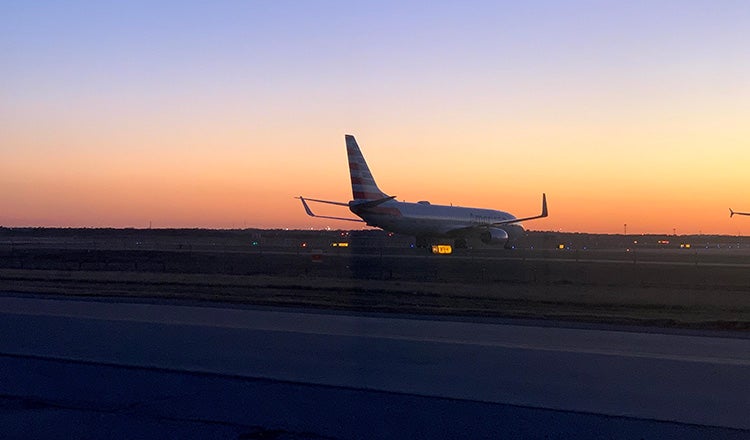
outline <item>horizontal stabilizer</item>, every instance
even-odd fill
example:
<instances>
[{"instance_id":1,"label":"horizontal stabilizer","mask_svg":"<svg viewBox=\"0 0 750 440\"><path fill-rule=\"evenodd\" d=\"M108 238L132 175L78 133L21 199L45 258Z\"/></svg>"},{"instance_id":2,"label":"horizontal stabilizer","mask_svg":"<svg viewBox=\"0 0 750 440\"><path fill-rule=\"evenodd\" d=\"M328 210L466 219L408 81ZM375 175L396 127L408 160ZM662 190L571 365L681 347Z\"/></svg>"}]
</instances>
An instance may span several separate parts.
<instances>
[{"instance_id":1,"label":"horizontal stabilizer","mask_svg":"<svg viewBox=\"0 0 750 440\"><path fill-rule=\"evenodd\" d=\"M353 203L351 206L356 209L363 208L370 208L375 207L396 198L396 196L390 196L382 198L376 200L359 202L357 203Z\"/></svg>"}]
</instances>

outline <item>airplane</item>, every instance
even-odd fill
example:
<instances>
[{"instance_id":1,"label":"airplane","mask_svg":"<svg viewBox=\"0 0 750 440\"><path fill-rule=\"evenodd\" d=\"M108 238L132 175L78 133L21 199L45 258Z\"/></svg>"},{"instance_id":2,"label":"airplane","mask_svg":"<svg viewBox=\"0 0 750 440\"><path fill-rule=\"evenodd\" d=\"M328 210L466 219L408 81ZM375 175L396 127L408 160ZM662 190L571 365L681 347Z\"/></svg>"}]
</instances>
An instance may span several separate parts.
<instances>
[{"instance_id":1,"label":"airplane","mask_svg":"<svg viewBox=\"0 0 750 440\"><path fill-rule=\"evenodd\" d=\"M729 207L730 213L730 218L736 215L750 216L750 213L744 212L738 212L734 211L730 208Z\"/></svg>"},{"instance_id":2,"label":"airplane","mask_svg":"<svg viewBox=\"0 0 750 440\"><path fill-rule=\"evenodd\" d=\"M542 194L542 209L539 215L517 218L509 213L499 210L454 206L434 205L427 201L413 203L397 201L395 196L388 195L379 189L353 135L345 135L353 197L348 203L310 198L299 196L306 213L312 217L359 222L391 232L414 236L416 240L416 246L429 248L432 244L445 243L446 239L454 240L455 248L466 248L469 240L478 239L485 244L502 245L506 248L512 248L512 243L523 234L524 230L519 222L547 217L548 213L546 194ZM360 218L341 217L317 215L311 209L308 202L314 202L348 207L350 211Z\"/></svg>"}]
</instances>

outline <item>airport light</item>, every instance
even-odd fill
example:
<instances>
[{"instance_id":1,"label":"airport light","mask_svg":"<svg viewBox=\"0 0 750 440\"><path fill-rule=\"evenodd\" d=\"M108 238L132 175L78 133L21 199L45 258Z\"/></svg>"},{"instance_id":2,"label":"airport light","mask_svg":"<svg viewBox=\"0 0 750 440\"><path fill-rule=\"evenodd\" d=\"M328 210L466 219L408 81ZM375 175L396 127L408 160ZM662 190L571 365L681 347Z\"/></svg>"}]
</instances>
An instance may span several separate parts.
<instances>
[{"instance_id":1,"label":"airport light","mask_svg":"<svg viewBox=\"0 0 750 440\"><path fill-rule=\"evenodd\" d=\"M437 245L432 245L432 253L435 254L451 254L452 252L452 246L450 245L439 244Z\"/></svg>"}]
</instances>

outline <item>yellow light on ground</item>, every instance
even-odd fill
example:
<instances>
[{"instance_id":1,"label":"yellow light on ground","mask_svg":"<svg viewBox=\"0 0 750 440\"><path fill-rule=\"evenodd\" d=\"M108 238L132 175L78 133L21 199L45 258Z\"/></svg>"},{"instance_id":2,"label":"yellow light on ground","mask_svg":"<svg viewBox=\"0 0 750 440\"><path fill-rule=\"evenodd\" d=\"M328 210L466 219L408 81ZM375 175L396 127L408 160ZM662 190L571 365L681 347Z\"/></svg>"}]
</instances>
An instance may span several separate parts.
<instances>
[{"instance_id":1,"label":"yellow light on ground","mask_svg":"<svg viewBox=\"0 0 750 440\"><path fill-rule=\"evenodd\" d=\"M558 247L558 249L565 249L565 245L563 244L559 244Z\"/></svg>"},{"instance_id":2,"label":"yellow light on ground","mask_svg":"<svg viewBox=\"0 0 750 440\"><path fill-rule=\"evenodd\" d=\"M438 245L432 245L432 253L435 254L451 254L452 252L452 246L450 245L444 245L440 244Z\"/></svg>"},{"instance_id":3,"label":"yellow light on ground","mask_svg":"<svg viewBox=\"0 0 750 440\"><path fill-rule=\"evenodd\" d=\"M332 245L330 246L335 247L348 247L349 245L349 243L347 242L335 242L330 244Z\"/></svg>"}]
</instances>

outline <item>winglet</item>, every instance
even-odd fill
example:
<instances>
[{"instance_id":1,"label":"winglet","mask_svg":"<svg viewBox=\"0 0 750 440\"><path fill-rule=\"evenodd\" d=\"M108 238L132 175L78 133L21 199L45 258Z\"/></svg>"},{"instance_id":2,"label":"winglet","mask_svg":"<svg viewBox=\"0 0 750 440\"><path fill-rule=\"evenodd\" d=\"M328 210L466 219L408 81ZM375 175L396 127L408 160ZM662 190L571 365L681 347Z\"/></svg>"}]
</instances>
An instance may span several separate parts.
<instances>
[{"instance_id":1,"label":"winglet","mask_svg":"<svg viewBox=\"0 0 750 440\"><path fill-rule=\"evenodd\" d=\"M309 216L315 217L315 215L311 210L305 200L302 196L297 197L300 199L306 212Z\"/></svg>"},{"instance_id":2,"label":"winglet","mask_svg":"<svg viewBox=\"0 0 750 440\"><path fill-rule=\"evenodd\" d=\"M548 211L546 198L546 194L544 193L543 192L542 205L542 212L540 217L547 217L548 215Z\"/></svg>"}]
</instances>

